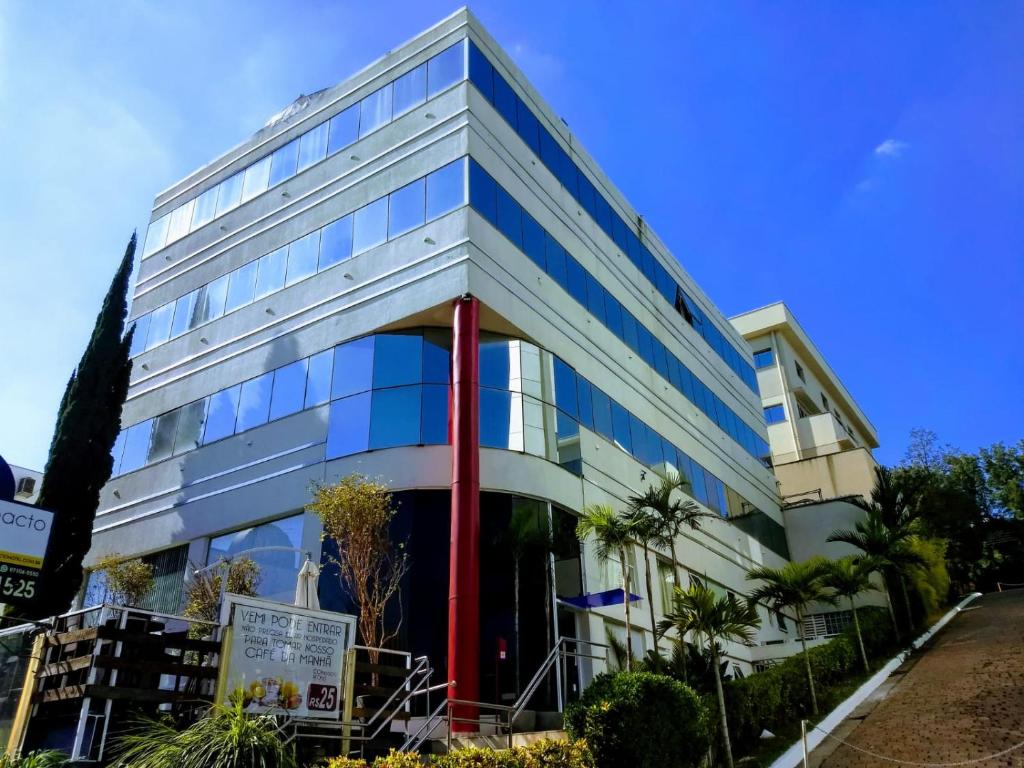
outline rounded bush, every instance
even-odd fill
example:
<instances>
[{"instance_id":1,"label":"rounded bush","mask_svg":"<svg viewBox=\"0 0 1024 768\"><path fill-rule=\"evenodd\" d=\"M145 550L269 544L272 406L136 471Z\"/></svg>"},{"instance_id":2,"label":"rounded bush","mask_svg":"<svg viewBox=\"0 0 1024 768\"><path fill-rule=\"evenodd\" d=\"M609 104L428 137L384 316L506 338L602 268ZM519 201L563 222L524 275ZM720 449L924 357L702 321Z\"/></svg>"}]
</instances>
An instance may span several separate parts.
<instances>
[{"instance_id":1,"label":"rounded bush","mask_svg":"<svg viewBox=\"0 0 1024 768\"><path fill-rule=\"evenodd\" d=\"M689 768L700 763L707 751L709 726L708 712L698 696L687 686L669 677L642 672L600 674L583 692L580 701L566 709L565 726L571 738L586 740L598 768Z\"/></svg>"}]
</instances>

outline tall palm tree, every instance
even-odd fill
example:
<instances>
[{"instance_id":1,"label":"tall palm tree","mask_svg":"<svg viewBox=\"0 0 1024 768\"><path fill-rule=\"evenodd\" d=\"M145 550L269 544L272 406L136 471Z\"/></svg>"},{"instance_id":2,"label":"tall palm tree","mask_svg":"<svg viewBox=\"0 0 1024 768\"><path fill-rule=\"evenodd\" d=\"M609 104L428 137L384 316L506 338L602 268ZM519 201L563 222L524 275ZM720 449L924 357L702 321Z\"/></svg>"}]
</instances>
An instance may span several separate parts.
<instances>
[{"instance_id":1,"label":"tall palm tree","mask_svg":"<svg viewBox=\"0 0 1024 768\"><path fill-rule=\"evenodd\" d=\"M650 548L659 538L659 521L654 517L647 510L630 505L626 512L626 516L633 528L635 541L641 546L643 553L646 591L652 632L655 638L655 648L657 648L657 623L654 603L652 577L650 562Z\"/></svg>"},{"instance_id":2,"label":"tall palm tree","mask_svg":"<svg viewBox=\"0 0 1024 768\"><path fill-rule=\"evenodd\" d=\"M909 548L908 541L914 535L908 526L888 526L878 508L868 508L865 519L856 522L853 530L837 530L828 536L828 541L846 543L860 550L862 554L859 558L865 568L883 574L883 583L886 569L894 572L905 590L904 574L912 567L925 564L923 559ZM884 592L889 613L897 640L902 637L895 613L888 584L884 582ZM904 590L904 598L909 612L909 599Z\"/></svg>"},{"instance_id":3,"label":"tall palm tree","mask_svg":"<svg viewBox=\"0 0 1024 768\"><path fill-rule=\"evenodd\" d=\"M833 592L837 598L843 597L849 600L854 626L865 671L870 673L870 667L863 640L854 598L864 592L878 589L870 580L871 570L856 557L848 556L827 563L821 583Z\"/></svg>"},{"instance_id":4,"label":"tall palm tree","mask_svg":"<svg viewBox=\"0 0 1024 768\"><path fill-rule=\"evenodd\" d=\"M591 505L585 508L578 521L576 532L577 536L581 541L592 535L595 543L595 554L600 561L607 561L618 555L621 568L626 630L626 670L631 671L632 650L630 596L630 579L628 563L626 555L628 547L632 545L636 533L634 523L624 516L619 514L608 505Z\"/></svg>"},{"instance_id":5,"label":"tall palm tree","mask_svg":"<svg viewBox=\"0 0 1024 768\"><path fill-rule=\"evenodd\" d=\"M723 744L728 768L733 768L733 760L724 693L721 676L719 642L728 640L750 643L760 625L760 618L753 604L739 601L732 595L717 598L713 591L701 584L695 582L685 591L676 587L673 598L673 611L661 623L659 628L663 633L674 627L681 638L691 631L699 642L706 643L711 657L718 703Z\"/></svg>"},{"instance_id":6,"label":"tall palm tree","mask_svg":"<svg viewBox=\"0 0 1024 768\"><path fill-rule=\"evenodd\" d=\"M764 602L774 610L781 612L785 609L794 610L796 616L808 680L813 714L818 714L818 707L804 630L804 619L808 606L817 602L833 604L834 599L822 583L823 575L826 562L824 558L816 557L804 562L789 562L780 568L761 566L748 570L746 579L763 582L748 595L751 602Z\"/></svg>"}]
</instances>

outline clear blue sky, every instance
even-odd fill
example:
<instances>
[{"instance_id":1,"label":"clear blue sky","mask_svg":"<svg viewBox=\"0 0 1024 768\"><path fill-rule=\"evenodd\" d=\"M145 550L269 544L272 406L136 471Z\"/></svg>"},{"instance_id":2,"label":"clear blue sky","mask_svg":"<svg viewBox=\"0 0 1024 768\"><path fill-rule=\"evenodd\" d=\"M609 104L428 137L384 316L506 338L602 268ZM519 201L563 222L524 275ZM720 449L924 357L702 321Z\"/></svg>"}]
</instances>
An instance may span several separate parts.
<instances>
[{"instance_id":1,"label":"clear blue sky","mask_svg":"<svg viewBox=\"0 0 1024 768\"><path fill-rule=\"evenodd\" d=\"M785 299L879 430L883 462L902 456L911 427L926 426L963 450L1024 436L1024 8L1022 2L685 2L609 4L519 0L473 4L473 10L720 308L729 314ZM7 1L0 4L0 267L0 451L13 463L42 468L62 387L83 348L104 291L133 227L143 234L155 193L248 136L298 95L334 84L456 9L456 4L421 0L358 2ZM630 9L624 17L598 14L600 8Z\"/></svg>"}]
</instances>

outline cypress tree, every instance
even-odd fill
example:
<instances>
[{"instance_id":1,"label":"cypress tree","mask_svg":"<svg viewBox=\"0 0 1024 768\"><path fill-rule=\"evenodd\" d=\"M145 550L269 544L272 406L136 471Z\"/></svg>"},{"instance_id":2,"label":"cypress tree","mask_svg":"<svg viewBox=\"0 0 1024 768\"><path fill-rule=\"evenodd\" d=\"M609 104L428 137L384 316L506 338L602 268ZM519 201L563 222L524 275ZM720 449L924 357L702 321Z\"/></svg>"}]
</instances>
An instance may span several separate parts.
<instances>
[{"instance_id":1,"label":"cypress tree","mask_svg":"<svg viewBox=\"0 0 1024 768\"><path fill-rule=\"evenodd\" d=\"M47 558L44 564L39 594L25 614L37 618L63 613L69 608L83 581L82 561L90 548L92 529L101 489L111 476L113 466L112 449L121 427L121 410L127 394L132 364L129 355L134 327L122 337L127 314L128 290L136 246L136 237L133 233L98 314L89 343L69 380L58 410L57 420L37 505L55 513Z\"/></svg>"}]
</instances>

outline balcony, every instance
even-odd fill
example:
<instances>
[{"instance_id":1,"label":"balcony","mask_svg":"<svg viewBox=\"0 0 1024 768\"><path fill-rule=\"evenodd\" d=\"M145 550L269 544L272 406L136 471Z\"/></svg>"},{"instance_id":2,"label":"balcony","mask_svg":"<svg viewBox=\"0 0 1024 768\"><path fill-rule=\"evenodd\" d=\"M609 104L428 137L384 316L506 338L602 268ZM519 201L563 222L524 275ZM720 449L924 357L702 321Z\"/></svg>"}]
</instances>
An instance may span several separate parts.
<instances>
[{"instance_id":1,"label":"balcony","mask_svg":"<svg viewBox=\"0 0 1024 768\"><path fill-rule=\"evenodd\" d=\"M857 447L848 432L837 420L832 413L821 413L800 418L797 422L798 437L804 458L847 450Z\"/></svg>"}]
</instances>

